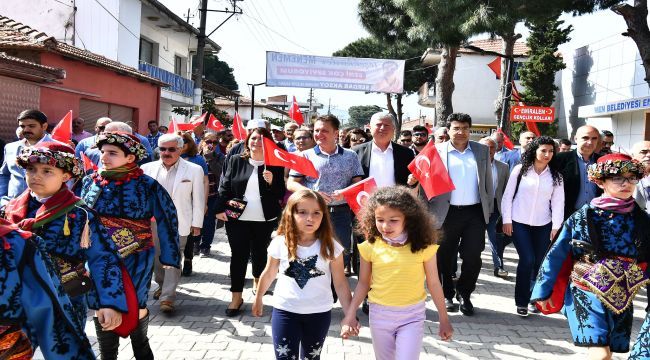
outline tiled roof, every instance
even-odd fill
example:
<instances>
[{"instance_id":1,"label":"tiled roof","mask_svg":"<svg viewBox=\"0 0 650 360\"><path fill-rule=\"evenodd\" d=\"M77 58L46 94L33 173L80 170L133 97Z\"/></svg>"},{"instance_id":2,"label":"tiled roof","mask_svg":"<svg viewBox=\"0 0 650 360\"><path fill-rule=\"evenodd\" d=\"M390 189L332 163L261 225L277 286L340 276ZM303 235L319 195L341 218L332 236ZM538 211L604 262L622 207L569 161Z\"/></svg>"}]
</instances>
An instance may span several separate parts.
<instances>
[{"instance_id":1,"label":"tiled roof","mask_svg":"<svg viewBox=\"0 0 650 360\"><path fill-rule=\"evenodd\" d=\"M129 66L120 63L89 51L80 49L62 42L58 41L44 33L36 30L28 26L1 15L0 16L0 50L13 49L28 49L52 52L87 63L114 71L120 74L132 77L164 87L170 86L169 85L147 74Z\"/></svg>"},{"instance_id":2,"label":"tiled roof","mask_svg":"<svg viewBox=\"0 0 650 360\"><path fill-rule=\"evenodd\" d=\"M56 78L61 79L65 78L65 70L63 69L47 66L39 64L20 58L10 56L3 52L0 52L0 62L4 62L11 63L23 66L29 68L37 69L45 72L51 75Z\"/></svg>"},{"instance_id":3,"label":"tiled roof","mask_svg":"<svg viewBox=\"0 0 650 360\"><path fill-rule=\"evenodd\" d=\"M494 39L486 39L471 41L470 40L469 45L475 46L482 49L482 50L495 52L502 53L503 49L502 40L501 38L496 38ZM514 46L513 53L514 56L526 56L530 49L528 47L525 42L521 41L517 41ZM461 47L459 51L461 53L477 53L473 50L464 48Z\"/></svg>"}]
</instances>

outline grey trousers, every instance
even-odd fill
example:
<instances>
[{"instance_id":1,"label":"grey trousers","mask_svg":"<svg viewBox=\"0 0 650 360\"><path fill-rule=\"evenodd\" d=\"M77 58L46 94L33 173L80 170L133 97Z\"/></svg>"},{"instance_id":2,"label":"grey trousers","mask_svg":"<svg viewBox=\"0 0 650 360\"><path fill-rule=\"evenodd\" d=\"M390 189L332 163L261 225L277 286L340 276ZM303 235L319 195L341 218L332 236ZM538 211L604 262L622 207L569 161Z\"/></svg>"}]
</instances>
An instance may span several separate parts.
<instances>
[{"instance_id":1,"label":"grey trousers","mask_svg":"<svg viewBox=\"0 0 650 360\"><path fill-rule=\"evenodd\" d=\"M160 252L159 240L156 233L154 232L155 255L154 274L154 280L162 290L160 300L175 301L176 295L176 289L180 280L181 274L181 269L172 268L168 269L163 269L163 267L159 260ZM187 241L187 236L179 236L180 244L179 249L181 249L180 253L181 259L181 267L183 263L183 253L182 249L184 248Z\"/></svg>"}]
</instances>

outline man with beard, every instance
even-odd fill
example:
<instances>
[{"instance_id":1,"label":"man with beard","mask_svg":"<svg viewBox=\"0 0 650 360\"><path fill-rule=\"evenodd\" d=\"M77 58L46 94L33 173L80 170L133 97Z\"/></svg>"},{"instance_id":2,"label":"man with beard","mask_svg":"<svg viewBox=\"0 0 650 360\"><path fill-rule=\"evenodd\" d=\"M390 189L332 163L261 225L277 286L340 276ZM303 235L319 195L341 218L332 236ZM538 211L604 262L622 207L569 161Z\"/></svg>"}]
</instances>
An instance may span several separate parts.
<instances>
[{"instance_id":1,"label":"man with beard","mask_svg":"<svg viewBox=\"0 0 650 360\"><path fill-rule=\"evenodd\" d=\"M76 142L74 143L78 143L82 140L91 136L93 135L91 133L84 130L84 124L85 120L80 117L78 117L73 119L72 126L72 130L71 139Z\"/></svg>"},{"instance_id":2,"label":"man with beard","mask_svg":"<svg viewBox=\"0 0 650 360\"><path fill-rule=\"evenodd\" d=\"M31 147L42 142L54 141L46 131L48 124L46 115L38 110L30 109L32 110L25 110L18 115L17 119L19 126L22 130L23 139L7 144L4 148L4 160L0 169L0 197L1 195L0 205L4 206L10 200L24 192L27 187L24 169L18 165L16 161L17 157L24 148Z\"/></svg>"},{"instance_id":3,"label":"man with beard","mask_svg":"<svg viewBox=\"0 0 650 360\"><path fill-rule=\"evenodd\" d=\"M640 180L636 187L634 195L635 200L639 206L647 212L650 213L649 203L650 191L650 177L648 174L650 170L650 141L641 141L634 144L632 148L632 155L634 159L642 163L645 168L645 174L644 178Z\"/></svg>"},{"instance_id":4,"label":"man with beard","mask_svg":"<svg viewBox=\"0 0 650 360\"><path fill-rule=\"evenodd\" d=\"M425 126L417 125L412 128L412 148L416 153L416 154L423 150L427 144L429 139L428 138L428 131Z\"/></svg>"}]
</instances>

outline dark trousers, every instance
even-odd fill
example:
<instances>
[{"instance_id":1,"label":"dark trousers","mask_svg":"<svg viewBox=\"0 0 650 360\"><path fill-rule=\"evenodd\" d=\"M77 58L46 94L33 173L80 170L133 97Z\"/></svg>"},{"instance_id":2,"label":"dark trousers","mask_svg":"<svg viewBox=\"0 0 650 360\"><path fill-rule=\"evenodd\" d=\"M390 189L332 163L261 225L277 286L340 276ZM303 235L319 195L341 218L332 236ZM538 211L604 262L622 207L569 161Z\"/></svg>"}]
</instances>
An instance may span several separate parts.
<instances>
[{"instance_id":1,"label":"dark trousers","mask_svg":"<svg viewBox=\"0 0 650 360\"><path fill-rule=\"evenodd\" d=\"M217 222L216 217L215 219L217 205L216 196L212 196L208 198L208 207L204 219L201 236L200 245L199 244L200 249L209 249L213 241L216 228L219 228L224 225L222 221Z\"/></svg>"},{"instance_id":2,"label":"dark trousers","mask_svg":"<svg viewBox=\"0 0 650 360\"><path fill-rule=\"evenodd\" d=\"M200 234L199 236L195 236L190 233L187 237L187 239L183 252L185 260L189 260L191 262L192 258L193 260L194 252L193 254L194 244L197 243L200 239Z\"/></svg>"},{"instance_id":3,"label":"dark trousers","mask_svg":"<svg viewBox=\"0 0 650 360\"><path fill-rule=\"evenodd\" d=\"M344 256L344 262L345 266L350 265L351 242L352 238L352 213L349 207L347 206L340 206L330 207L329 210L330 220L335 232L336 238L345 249Z\"/></svg>"},{"instance_id":4,"label":"dark trousers","mask_svg":"<svg viewBox=\"0 0 650 360\"><path fill-rule=\"evenodd\" d=\"M511 237L508 236L502 233L497 232L497 223L500 217L498 210L495 210L491 215L489 221L487 225L487 231L488 239L490 243L494 269L503 269L503 257L504 251L506 246L512 242Z\"/></svg>"},{"instance_id":5,"label":"dark trousers","mask_svg":"<svg viewBox=\"0 0 650 360\"><path fill-rule=\"evenodd\" d=\"M320 359L320 353L327 335L331 320L331 311L322 313L304 314L298 314L274 308L272 314L272 334L276 359Z\"/></svg>"},{"instance_id":6,"label":"dark trousers","mask_svg":"<svg viewBox=\"0 0 650 360\"><path fill-rule=\"evenodd\" d=\"M443 233L443 240L440 245L437 255L439 274L443 288L445 298L452 299L456 292L464 297L469 297L474 290L482 266L481 253L485 247L485 232L486 226L481 205L475 205L462 207L450 206L448 213L442 227ZM462 261L461 270L455 289L452 277L455 259L459 249Z\"/></svg>"},{"instance_id":7,"label":"dark trousers","mask_svg":"<svg viewBox=\"0 0 650 360\"><path fill-rule=\"evenodd\" d=\"M231 292L242 292L244 287L245 277L249 256L251 259L253 276L257 278L260 276L266 265L267 257L267 248L271 239L271 234L277 224L277 220L262 222L230 220L226 224L226 231L231 251L230 273L231 277Z\"/></svg>"},{"instance_id":8,"label":"dark trousers","mask_svg":"<svg viewBox=\"0 0 650 360\"><path fill-rule=\"evenodd\" d=\"M515 290L515 302L517 307L525 307L529 303L533 284L545 255L546 251L550 244L551 223L543 226L531 226L519 223L513 221L513 242L518 254L519 259L517 267Z\"/></svg>"}]
</instances>

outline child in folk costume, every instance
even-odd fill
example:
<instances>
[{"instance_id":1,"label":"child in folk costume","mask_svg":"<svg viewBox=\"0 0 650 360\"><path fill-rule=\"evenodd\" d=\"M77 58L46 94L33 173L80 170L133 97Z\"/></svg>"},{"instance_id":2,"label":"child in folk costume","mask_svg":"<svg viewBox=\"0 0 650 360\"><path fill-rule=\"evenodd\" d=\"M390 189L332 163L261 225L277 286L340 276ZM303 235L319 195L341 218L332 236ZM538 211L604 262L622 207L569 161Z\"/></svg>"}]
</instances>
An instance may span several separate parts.
<instances>
[{"instance_id":1,"label":"child in folk costume","mask_svg":"<svg viewBox=\"0 0 650 360\"><path fill-rule=\"evenodd\" d=\"M604 194L578 210L567 219L557 239L551 246L541 266L531 297L531 302L536 302L538 308L545 313L560 311L563 304L575 346L588 347L589 359L610 359L613 352L628 352L629 348L633 314L632 300L636 294L649 280L645 271L650 237L650 222L646 213L636 205L632 196L635 186L643 176L643 165L625 154L611 154L602 157L588 168L589 179L604 190Z\"/></svg>"},{"instance_id":2,"label":"child in folk costume","mask_svg":"<svg viewBox=\"0 0 650 360\"><path fill-rule=\"evenodd\" d=\"M42 247L54 264L61 283L73 305L77 322L82 329L85 324L87 307L97 310L95 320L100 330L109 331L118 327L122 321L122 314L128 311L119 259L115 247L96 215L76 196L66 187L66 182L83 174L79 160L75 158L73 149L63 143L47 142L33 147L23 149L17 159L17 164L25 169L27 188L22 194L8 203L5 209L5 217L23 230L30 231L38 235L42 240ZM86 271L86 262L90 272Z\"/></svg>"},{"instance_id":3,"label":"child in folk costume","mask_svg":"<svg viewBox=\"0 0 650 360\"><path fill-rule=\"evenodd\" d=\"M75 314L71 311L73 307L68 296L64 293L49 257L42 254L40 247L43 241L29 232L18 230L17 226L0 218L0 294L0 358L12 360L32 359L34 350L38 345L45 359L96 359L83 329L79 325Z\"/></svg>"},{"instance_id":4,"label":"child in folk costume","mask_svg":"<svg viewBox=\"0 0 650 360\"><path fill-rule=\"evenodd\" d=\"M378 189L370 198L363 209L359 227L367 240L358 246L361 259L359 281L355 289L352 301L342 322L341 335L345 338L358 332L355 319L357 309L367 295L369 299L369 325L376 359L384 360L405 359L418 359L422 348L422 340L424 336L425 306L426 294L423 284L428 288L439 315L439 337L445 341L449 341L453 334L453 329L449 321L445 305L443 291L438 277L436 253L438 247L435 243L437 234L433 229L432 219L425 208L424 204L417 200L406 187L397 186Z\"/></svg>"},{"instance_id":5,"label":"child in folk costume","mask_svg":"<svg viewBox=\"0 0 650 360\"><path fill-rule=\"evenodd\" d=\"M165 189L154 179L143 174L136 162L147 156L147 152L137 137L128 133L105 133L97 137L97 146L101 152L102 169L97 173L87 176L83 179L82 198L98 215L118 250L134 284L140 310L138 327L130 336L132 346L136 359L154 359L147 337L149 314L146 308L149 289L153 270L155 249L152 236L151 219L155 217L160 245L160 261L163 266L180 268L180 261L178 227L176 209L171 198ZM108 332L98 337L102 358L117 358L119 339Z\"/></svg>"}]
</instances>

